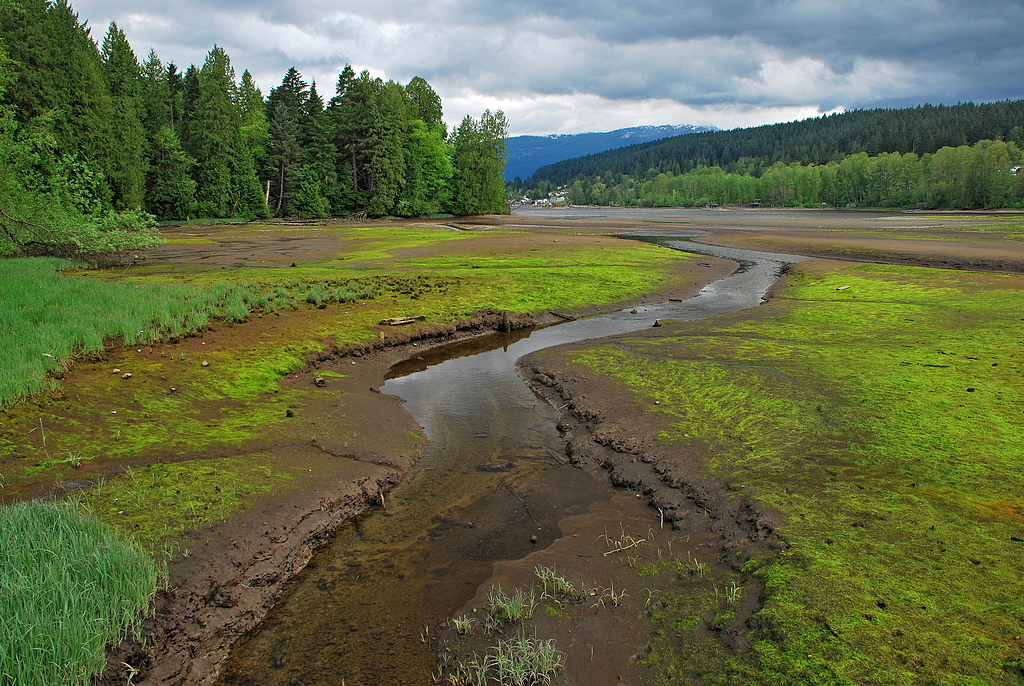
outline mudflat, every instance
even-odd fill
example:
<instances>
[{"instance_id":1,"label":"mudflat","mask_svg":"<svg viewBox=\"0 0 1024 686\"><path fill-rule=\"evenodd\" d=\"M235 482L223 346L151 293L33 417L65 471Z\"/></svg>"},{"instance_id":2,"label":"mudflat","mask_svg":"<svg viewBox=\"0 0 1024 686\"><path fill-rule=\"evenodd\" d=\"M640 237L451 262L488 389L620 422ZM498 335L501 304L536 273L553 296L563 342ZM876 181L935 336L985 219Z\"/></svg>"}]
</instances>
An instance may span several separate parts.
<instances>
[{"instance_id":1,"label":"mudflat","mask_svg":"<svg viewBox=\"0 0 1024 686\"><path fill-rule=\"evenodd\" d=\"M197 493L232 485L233 506L204 518L211 501L197 496L189 514L195 525L160 533L145 514L123 528L161 542L169 558L170 581L139 642L128 641L112 653L106 683L123 682L124 662L142 671L135 683L213 683L234 639L256 626L292 578L339 524L378 505L424 449L424 438L395 399L377 392L391 366L435 344L500 328L541 325L599 310L581 303L527 314L492 309L449 318L434 316L405 328L381 326L355 344L338 345L346 314L363 307L373 320L409 314L411 292L385 299L257 316L237 325L215 323L196 335L144 347L115 348L66 372L56 393L8 408L3 415L5 498L91 486L126 468L161 492L182 472L145 473L151 464L184 466ZM557 636L569 654L564 680L592 684L596 674L648 681L668 672L695 683L728 683L727 678L763 679L764 643L808 627L785 627L765 600L789 588L770 574L801 545L788 529L796 516L768 486L747 486L758 469L720 457L732 449L759 454L757 428L720 439L675 437L665 406L636 401L637 378L586 352L597 346L648 346L666 359L738 355L730 345L706 341L705 323L671 325L633 338L537 354L524 363L524 377L563 408L568 453L574 462L626 489L620 528L591 520L564 522L564 537L534 558L496 569L494 580L527 584L536 566L551 565L570 579L591 579L584 598L549 602L542 635ZM613 248L615 233L660 229L692 231L697 241L845 260L797 267L769 304L730 319L730 326L773 319L783 303L800 301L785 294L790 279L820 279L829 295L854 298L856 288L842 289L843 269L862 263L914 264L1019 274L1024 268L1023 222L1015 215L746 210L657 210L614 212L575 207L461 220L441 229L459 234L459 241L415 241L386 255L361 254L359 265L420 274L412 262L442 256L463 260L468 270L536 251ZM342 262L360 239L369 247L374 237L340 239L330 226L169 227L171 243L152 251L115 278L172 276L202 281L215 271L304 270ZM775 441L821 471L783 496L809 505L805 495L835 482L866 480L846 450L879 429L846 419L858 434L844 437L842 424L812 446ZM285 349L287 373L242 398L209 392L220 382L206 371ZM601 304L600 309L685 297L732 268L728 262L702 258L703 267L683 262L652 292ZM1004 527L1020 526L1012 497L988 493L970 497ZM871 642L875 634L857 626L855 639L828 617L816 623L815 651L831 641ZM895 517L871 506L834 517L856 535ZM851 404L813 364L813 354L802 363L812 377L796 385L819 391L830 402ZM927 676L939 658L908 638L899 663ZM132 518L115 486L123 476L105 483L97 505L111 518ZM153 398L187 399L188 422L175 425L157 412ZM46 463L46 455L91 449L80 468ZM1001 623L986 651L1009 656L1015 639ZM809 684L826 672L811 658L788 670ZM843 610L879 618L894 604L891 598L871 598L874 609ZM947 492L954 487L915 474L912 488ZM988 282L973 276L970 284L932 284L932 288L985 289ZM1013 677L1012 659L993 656L996 672ZM475 647L455 632L448 636L456 654ZM887 501L890 484L868 485L878 502ZM858 279L897 282L901 275L857 274ZM998 565L1011 564L1016 547L1000 548ZM395 229L434 230L436 225L402 222ZM973 551L970 566L985 569L989 558ZM146 370L126 381L111 369ZM700 649L685 653L673 636L685 638ZM568 637L583 621L589 640ZM841 540L823 528L802 535ZM132 437L149 431L164 438L152 442ZM991 287L1004 291L1006 282L993 275ZM887 632L908 636L903 623ZM739 421L714 415L704 422Z\"/></svg>"}]
</instances>

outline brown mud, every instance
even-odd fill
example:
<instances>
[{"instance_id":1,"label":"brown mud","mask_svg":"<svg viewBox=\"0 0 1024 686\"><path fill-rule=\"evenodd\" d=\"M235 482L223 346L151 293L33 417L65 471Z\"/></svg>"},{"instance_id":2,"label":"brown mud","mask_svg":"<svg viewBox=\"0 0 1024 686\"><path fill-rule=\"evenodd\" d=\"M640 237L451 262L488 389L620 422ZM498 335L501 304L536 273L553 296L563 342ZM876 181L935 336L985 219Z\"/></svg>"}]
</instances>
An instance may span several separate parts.
<instances>
[{"instance_id":1,"label":"brown mud","mask_svg":"<svg viewBox=\"0 0 1024 686\"><path fill-rule=\"evenodd\" d=\"M620 307L692 296L703 284L729 272L728 262L712 260L714 268L694 268L693 281L628 303L534 316L486 311L461 322L406 330L388 328L387 340L339 349L325 339L325 352L313 354L305 368L281 380L281 388L303 390L302 402L289 406L289 423L270 426L232 445L192 450L186 437L123 462L93 461L71 480L4 493L7 499L87 486L102 474L161 461L190 461L258 453L271 468L309 464L307 476L289 484L287 490L260 499L251 509L188 534L170 563L168 587L158 597L154 615L143 623L141 640L127 640L110 652L106 673L93 680L95 684L124 684L132 666L135 684L212 684L234 641L259 624L285 588L285 583L307 566L313 553L342 524L378 506L387 492L420 456L425 444L416 434L420 429L400 407L398 399L376 392L395 363L420 357L431 347L508 327L515 329L544 325ZM318 314L317 309L304 309L275 316L256 317L241 325L214 324L198 335L140 348L116 348L77 364L62 377L58 393L31 401L41 410L54 412L46 427L51 446L75 443L76 432L85 430L95 413L106 413L111 395L132 402L109 372L111 368L127 368L136 360L197 359L210 350L243 350L254 340L287 340L290 332ZM252 266L289 268L295 261L327 260L337 255L338 244L317 226L302 225L287 232L260 233L257 226L175 227L163 230L168 237L198 241L193 244L167 244L135 258L148 274L190 274L214 269ZM523 232L488 242L488 251L498 254L527 249L534 241L551 241L543 232ZM172 365L155 383L183 393L189 379L176 376ZM225 404L214 402L203 408L199 420L215 422ZM11 436L29 436L28 419L23 426L5 420L3 429ZM572 239L580 244L607 241L597 233ZM315 378L333 370L324 389L314 385ZM217 244L201 241L218 232ZM237 236L224 243L223 233Z\"/></svg>"},{"instance_id":2,"label":"brown mud","mask_svg":"<svg viewBox=\"0 0 1024 686\"><path fill-rule=\"evenodd\" d=\"M430 345L491 330L500 324L500 314L485 313L461 326L426 332L387 348L379 345L315 355L306 369L281 383L311 390L296 414L299 422L284 429L272 428L228 451L217 448L202 456L177 448L141 458L139 462L267 452L283 463L310 463L308 480L262 500L250 510L193 533L169 568L169 586L159 597L155 615L144 624L142 642L127 641L111 653L108 670L96 684L125 684L125 662L140 670L135 684L212 684L232 642L259 623L291 577L303 569L314 551L341 523L371 509L421 453L424 443L407 438L418 429L393 398L375 392L394 363L416 356ZM698 478L700 455L675 454L654 443L657 428L652 419L620 405L619 391L599 379L547 366L543 352L531 357L523 370L532 385L564 411L562 425L572 461L606 475L635 501L604 513L606 524L615 519L653 526L685 533L694 555L709 564L736 565L755 553L776 549L776 516L756 504L733 497L728 484ZM704 242L817 256L1024 271L1024 241L1004 239L906 240L893 247L891 237L822 237L819 231L957 232L976 217L945 219L908 214L872 213L736 211L650 212L632 219L590 217L553 210L543 213L464 220L459 228L507 224L528 230L515 238L519 247L548 233L608 234L623 230L676 228L710 232ZM167 245L151 251L143 262L158 271L189 272L198 264L225 268L251 265L288 267L294 260L329 259L337 246L314 227L298 226L288 238L247 229L233 245ZM614 674L620 683L632 683L643 675L636 663L644 626L610 611L617 621L591 622L588 638L560 641L577 663L590 665L574 683L599 683L595 674ZM563 521L563 540L525 560L497 567L494 578L522 579L524 571L556 559L575 575L597 577L587 564L605 561L592 526L601 519ZM290 317L316 317L315 309L285 316L260 318L239 326L218 325L196 337L145 348L152 357L164 351L199 353L205 344L230 349L279 327L287 331ZM78 365L61 383L73 401L77 387L139 353L117 349L92 365ZM678 291L653 293L647 302L692 295L699 287L729 271L719 266L693 274L701 282ZM332 378L327 391L316 391L312 381L323 370L342 370L347 378ZM562 317L592 314L596 309L515 322L517 326L552 323ZM169 230L178 237L200 239L214 228L183 227ZM595 645L606 658L592 662ZM343 408L345 422L334 421ZM172 377L160 381L174 387ZM639 511L633 505L651 503Z\"/></svg>"}]
</instances>

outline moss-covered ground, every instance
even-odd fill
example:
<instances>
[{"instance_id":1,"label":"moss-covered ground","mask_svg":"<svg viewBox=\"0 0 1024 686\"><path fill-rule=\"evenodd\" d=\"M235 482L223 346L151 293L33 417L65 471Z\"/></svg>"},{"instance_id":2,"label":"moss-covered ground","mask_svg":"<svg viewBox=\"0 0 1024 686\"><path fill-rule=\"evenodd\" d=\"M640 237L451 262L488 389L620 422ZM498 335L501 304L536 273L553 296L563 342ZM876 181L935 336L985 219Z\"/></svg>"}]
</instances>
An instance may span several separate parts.
<instances>
[{"instance_id":1,"label":"moss-covered ground","mask_svg":"<svg viewBox=\"0 0 1024 686\"><path fill-rule=\"evenodd\" d=\"M592 372L621 380L638 410L664 416L663 441L704 454L704 471L783 514L784 553L748 562L739 583L764 585L767 600L747 626L751 648L748 652L700 651L680 640L688 607L701 599L680 594L663 602L662 633L649 658L672 684L683 674L705 683L822 684L1018 684L1024 679L1024 573L1024 418L1019 410L1024 403L1024 277L908 267L812 263L798 266L769 306L700 323L676 325L659 338L637 338L575 354L571 361Z\"/></svg>"},{"instance_id":2,"label":"moss-covered ground","mask_svg":"<svg viewBox=\"0 0 1024 686\"><path fill-rule=\"evenodd\" d=\"M160 259L125 268L83 272L57 272L57 262L32 263L33 278L0 283L17 294L23 327L49 330L51 338L70 338L88 324L89 345L74 340L59 353L13 326L0 327L0 350L18 350L49 363L16 376L36 379L23 390L37 395L0 409L0 496L10 500L36 483L80 477L96 467L121 463L137 466L108 482L96 504L101 515L124 528L151 547L166 543L170 534L244 507L245 501L207 483L215 473L223 484L246 485L259 476L245 460L227 460L214 467L205 460L243 453L262 439L291 433L289 417L311 397L333 390L283 385L279 382L325 348L358 345L388 337L392 330L378 322L397 315L422 318L403 334L456 322L485 307L539 314L549 309L570 310L628 300L680 281L689 256L641 244L594 237L540 236L504 230L464 232L441 226L310 227L236 226L202 227L198 236L175 234ZM314 248L283 258L278 251L302 241ZM73 302L99 292L95 307L76 307ZM145 336L130 338L124 333L150 323ZM147 464L168 459L185 461L182 466ZM136 503L133 510L111 504L127 499ZM160 314L138 323L138 312ZM187 298L203 306L180 307ZM123 311L134 317L126 325ZM50 369L50 380L38 377Z\"/></svg>"}]
</instances>

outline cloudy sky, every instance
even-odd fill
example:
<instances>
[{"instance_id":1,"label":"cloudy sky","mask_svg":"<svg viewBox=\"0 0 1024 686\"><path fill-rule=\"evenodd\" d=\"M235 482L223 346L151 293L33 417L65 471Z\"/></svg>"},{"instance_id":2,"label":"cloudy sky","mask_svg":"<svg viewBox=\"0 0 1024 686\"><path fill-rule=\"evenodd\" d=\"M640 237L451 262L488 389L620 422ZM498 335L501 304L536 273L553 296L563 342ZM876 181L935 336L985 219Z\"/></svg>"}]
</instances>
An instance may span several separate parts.
<instances>
[{"instance_id":1,"label":"cloudy sky","mask_svg":"<svg viewBox=\"0 0 1024 686\"><path fill-rule=\"evenodd\" d=\"M72 4L100 40L110 20L119 23L142 60L152 47L165 62L199 65L213 43L225 47L238 73L248 68L266 94L292 65L329 96L344 64L404 83L419 74L442 96L447 122L456 123L466 114L479 115L485 108L505 110L513 135L603 131L643 124L697 124L731 128L798 119L843 109L1024 98L1024 0L210 0L72 0Z\"/></svg>"}]
</instances>

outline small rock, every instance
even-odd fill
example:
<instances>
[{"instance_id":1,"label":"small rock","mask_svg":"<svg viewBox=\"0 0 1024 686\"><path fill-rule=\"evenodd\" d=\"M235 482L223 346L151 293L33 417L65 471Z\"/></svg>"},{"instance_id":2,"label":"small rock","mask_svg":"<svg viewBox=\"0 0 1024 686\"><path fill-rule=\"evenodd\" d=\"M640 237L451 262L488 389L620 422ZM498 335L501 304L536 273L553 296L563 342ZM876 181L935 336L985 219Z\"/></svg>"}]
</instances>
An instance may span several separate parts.
<instances>
[{"instance_id":1,"label":"small rock","mask_svg":"<svg viewBox=\"0 0 1024 686\"><path fill-rule=\"evenodd\" d=\"M201 362L201 366L203 367L207 367L209 366L209 362L205 360Z\"/></svg>"},{"instance_id":2,"label":"small rock","mask_svg":"<svg viewBox=\"0 0 1024 686\"><path fill-rule=\"evenodd\" d=\"M535 535L531 535L530 539L531 543L536 544L538 541L538 537Z\"/></svg>"},{"instance_id":3,"label":"small rock","mask_svg":"<svg viewBox=\"0 0 1024 686\"><path fill-rule=\"evenodd\" d=\"M631 312L631 314L636 314L638 313L637 309L632 309Z\"/></svg>"},{"instance_id":4,"label":"small rock","mask_svg":"<svg viewBox=\"0 0 1024 686\"><path fill-rule=\"evenodd\" d=\"M656 319L653 325L653 327L662 327L663 325L662 321L660 319Z\"/></svg>"},{"instance_id":5,"label":"small rock","mask_svg":"<svg viewBox=\"0 0 1024 686\"><path fill-rule=\"evenodd\" d=\"M285 415L289 418L294 417L294 413L291 409L287 409Z\"/></svg>"},{"instance_id":6,"label":"small rock","mask_svg":"<svg viewBox=\"0 0 1024 686\"><path fill-rule=\"evenodd\" d=\"M322 377L316 377L314 380L314 384L318 387L324 387L327 385L326 380Z\"/></svg>"},{"instance_id":7,"label":"small rock","mask_svg":"<svg viewBox=\"0 0 1024 686\"><path fill-rule=\"evenodd\" d=\"M114 374L119 373L122 371L118 368L114 368L113 371Z\"/></svg>"},{"instance_id":8,"label":"small rock","mask_svg":"<svg viewBox=\"0 0 1024 686\"><path fill-rule=\"evenodd\" d=\"M133 376L132 373L125 373L120 377L123 379L128 379L132 377Z\"/></svg>"}]
</instances>

